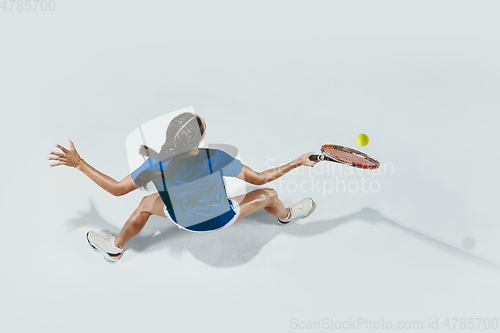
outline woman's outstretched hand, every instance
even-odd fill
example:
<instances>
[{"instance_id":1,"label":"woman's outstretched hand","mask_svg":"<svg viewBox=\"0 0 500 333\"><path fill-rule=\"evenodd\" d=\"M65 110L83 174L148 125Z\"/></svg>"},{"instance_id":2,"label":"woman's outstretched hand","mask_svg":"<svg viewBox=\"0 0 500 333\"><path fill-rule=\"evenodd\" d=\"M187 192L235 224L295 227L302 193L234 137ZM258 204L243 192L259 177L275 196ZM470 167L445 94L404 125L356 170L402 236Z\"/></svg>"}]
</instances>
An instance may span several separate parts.
<instances>
[{"instance_id":1,"label":"woman's outstretched hand","mask_svg":"<svg viewBox=\"0 0 500 333\"><path fill-rule=\"evenodd\" d=\"M81 159L80 155L78 154L72 141L69 139L69 149L67 149L62 146L58 144L56 146L63 152L61 153L51 151L50 153L53 155L48 158L50 160L55 160L59 162L50 165L51 167L60 165L64 165L74 167L76 163L80 161Z\"/></svg>"},{"instance_id":2,"label":"woman's outstretched hand","mask_svg":"<svg viewBox=\"0 0 500 333\"><path fill-rule=\"evenodd\" d=\"M319 160L310 161L309 156L316 154L314 152L310 152L300 156L297 160L301 166L307 166L314 167L315 164L319 162L321 161Z\"/></svg>"}]
</instances>

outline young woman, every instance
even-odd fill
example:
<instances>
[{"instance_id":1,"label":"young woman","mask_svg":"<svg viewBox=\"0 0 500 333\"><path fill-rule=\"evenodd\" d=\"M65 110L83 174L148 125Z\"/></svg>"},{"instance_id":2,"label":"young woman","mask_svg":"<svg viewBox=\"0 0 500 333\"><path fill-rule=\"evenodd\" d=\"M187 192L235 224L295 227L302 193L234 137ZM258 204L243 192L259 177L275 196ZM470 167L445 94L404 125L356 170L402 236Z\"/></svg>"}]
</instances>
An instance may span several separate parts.
<instances>
[{"instance_id":1,"label":"young woman","mask_svg":"<svg viewBox=\"0 0 500 333\"><path fill-rule=\"evenodd\" d=\"M228 198L226 192L223 177L236 177L254 185L262 185L274 180L300 166L313 166L319 161L310 161L309 158L314 152L304 154L286 165L260 172L256 172L221 150L198 148L206 133L206 121L194 113L184 113L175 117L168 126L166 133L166 140L158 153L143 144L139 150L140 154L147 158L141 166L119 182L93 168L78 154L72 141L69 139L69 150L60 145L56 145L62 152L51 152L49 159L58 161L50 166L66 165L80 170L98 185L115 196L121 196L141 187L145 188L152 181L159 192L144 197L138 207L128 219L118 235L106 236L93 231L87 232L87 240L94 249L101 252L106 260L113 262L118 260L122 257L124 245L142 230L151 215L158 215L169 219L185 230L196 232L204 232L222 229L262 208L278 218L278 222L283 225L310 215L315 210L315 202L310 198L306 198L287 208L280 201L275 190L268 188L257 189L244 195Z\"/></svg>"}]
</instances>

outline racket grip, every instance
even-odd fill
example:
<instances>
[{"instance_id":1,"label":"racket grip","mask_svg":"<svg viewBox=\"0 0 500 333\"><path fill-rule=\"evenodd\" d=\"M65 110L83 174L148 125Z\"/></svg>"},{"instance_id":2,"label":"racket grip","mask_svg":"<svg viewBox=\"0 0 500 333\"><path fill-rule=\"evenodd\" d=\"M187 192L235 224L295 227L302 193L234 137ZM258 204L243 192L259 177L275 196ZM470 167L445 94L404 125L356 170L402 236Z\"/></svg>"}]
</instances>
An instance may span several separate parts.
<instances>
[{"instance_id":1,"label":"racket grip","mask_svg":"<svg viewBox=\"0 0 500 333\"><path fill-rule=\"evenodd\" d=\"M319 160L319 161L323 160L322 157L322 155L310 155L309 158L312 161Z\"/></svg>"}]
</instances>

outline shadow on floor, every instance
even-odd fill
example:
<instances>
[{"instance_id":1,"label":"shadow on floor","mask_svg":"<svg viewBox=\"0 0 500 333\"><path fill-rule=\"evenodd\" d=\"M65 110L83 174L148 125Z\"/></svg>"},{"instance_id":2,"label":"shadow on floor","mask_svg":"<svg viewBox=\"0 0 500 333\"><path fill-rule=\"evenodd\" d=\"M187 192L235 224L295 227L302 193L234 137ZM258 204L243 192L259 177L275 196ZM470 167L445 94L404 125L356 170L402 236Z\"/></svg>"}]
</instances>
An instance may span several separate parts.
<instances>
[{"instance_id":1,"label":"shadow on floor","mask_svg":"<svg viewBox=\"0 0 500 333\"><path fill-rule=\"evenodd\" d=\"M383 223L411 235L420 241L439 250L466 261L500 272L500 265L476 256L471 253L447 244L405 227L398 223L381 215L378 211L370 208L363 208L359 211L342 217L308 223L296 223L284 226L278 224L275 217L261 210L237 222L228 228L218 231L203 233L193 233L179 229L169 221L162 217L156 216L151 216L146 226L140 233L126 244L125 251L132 249L139 252L147 251L166 250L175 255L180 255L185 251L190 252L194 257L210 266L219 267L232 267L245 264L255 257L263 247L279 234L286 234L301 237L307 237L319 235L329 231L344 223L355 220L371 223ZM67 231L83 227L94 227L95 231L102 232L106 234L118 234L121 229L111 224L99 215L92 201L90 201L90 210L82 213L80 217L67 221Z\"/></svg>"}]
</instances>

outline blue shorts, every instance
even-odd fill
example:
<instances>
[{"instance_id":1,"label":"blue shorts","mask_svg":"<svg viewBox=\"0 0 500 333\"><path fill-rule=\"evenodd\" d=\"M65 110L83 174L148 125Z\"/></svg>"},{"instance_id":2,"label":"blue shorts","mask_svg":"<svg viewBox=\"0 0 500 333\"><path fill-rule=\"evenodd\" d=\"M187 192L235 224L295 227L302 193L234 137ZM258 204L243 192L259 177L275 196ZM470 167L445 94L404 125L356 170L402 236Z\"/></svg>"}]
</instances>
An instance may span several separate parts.
<instances>
[{"instance_id":1,"label":"blue shorts","mask_svg":"<svg viewBox=\"0 0 500 333\"><path fill-rule=\"evenodd\" d=\"M175 224L181 229L193 232L206 232L210 231L219 230L227 227L234 223L238 218L240 214L240 207L237 201L230 199L231 203L231 210L221 215L204 222L186 228L174 222L166 206L164 206L164 212L167 217L171 222Z\"/></svg>"}]
</instances>

